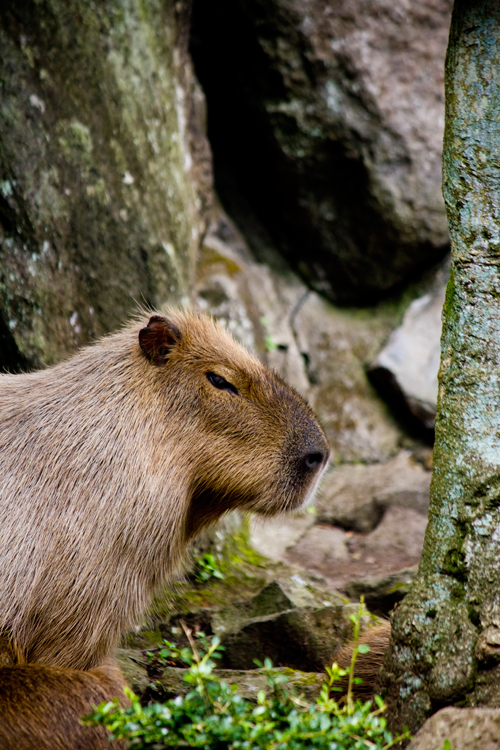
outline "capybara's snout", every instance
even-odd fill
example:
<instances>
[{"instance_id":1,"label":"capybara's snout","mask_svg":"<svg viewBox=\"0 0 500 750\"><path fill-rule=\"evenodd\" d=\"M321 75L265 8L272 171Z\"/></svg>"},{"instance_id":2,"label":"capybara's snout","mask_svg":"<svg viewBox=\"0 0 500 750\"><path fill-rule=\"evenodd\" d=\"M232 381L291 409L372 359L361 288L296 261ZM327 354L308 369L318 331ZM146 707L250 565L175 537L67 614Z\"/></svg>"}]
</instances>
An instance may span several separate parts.
<instances>
[{"instance_id":1,"label":"capybara's snout","mask_svg":"<svg viewBox=\"0 0 500 750\"><path fill-rule=\"evenodd\" d=\"M310 489L315 488L328 462L330 451L325 435L316 421L307 414L303 416L298 409L295 415L295 420L293 440L293 446L291 452L291 472L295 477L297 482L304 484L304 497L302 502L312 494Z\"/></svg>"}]
</instances>

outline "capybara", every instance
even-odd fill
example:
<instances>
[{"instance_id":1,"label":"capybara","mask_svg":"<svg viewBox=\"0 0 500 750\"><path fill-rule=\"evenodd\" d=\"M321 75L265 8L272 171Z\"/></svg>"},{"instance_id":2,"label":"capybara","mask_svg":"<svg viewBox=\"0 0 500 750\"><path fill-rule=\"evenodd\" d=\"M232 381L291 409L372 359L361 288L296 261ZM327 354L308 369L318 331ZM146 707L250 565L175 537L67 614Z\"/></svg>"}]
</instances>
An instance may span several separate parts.
<instances>
[{"instance_id":1,"label":"capybara","mask_svg":"<svg viewBox=\"0 0 500 750\"><path fill-rule=\"evenodd\" d=\"M354 697L364 700L368 700L373 696L380 670L382 666L385 654L388 648L391 632L391 626L390 621L384 620L380 624L370 627L360 635L359 644L368 645L370 650L366 653L359 653L356 660L354 676L363 680L360 684L355 684L353 688ZM353 643L351 642L342 647L333 658L340 668L345 669L350 666L353 652ZM347 692L348 679L346 676L338 685Z\"/></svg>"},{"instance_id":2,"label":"capybara","mask_svg":"<svg viewBox=\"0 0 500 750\"><path fill-rule=\"evenodd\" d=\"M155 314L142 318L51 369L26 374L0 376L0 642L14 667L0 669L0 722L4 709L1 685L14 679L12 669L32 664L87 672L108 662L121 635L139 621L157 588L165 584L175 571L191 537L234 507L267 515L300 508L313 494L329 457L327 441L311 409L298 394L250 354L211 318L171 309L165 315ZM0 748L25 748L5 726L0 729ZM33 702L44 692L44 677L40 677L37 690L26 697ZM38 742L36 748L52 747L45 727ZM81 705L68 697L68 711L81 716Z\"/></svg>"},{"instance_id":3,"label":"capybara","mask_svg":"<svg viewBox=\"0 0 500 750\"><path fill-rule=\"evenodd\" d=\"M33 664L0 669L0 750L90 750L124 750L125 745L122 741L110 744L108 731L103 727L83 727L77 718L88 714L90 707L108 699L113 695L122 696L121 705L127 705L123 693L125 682L118 667L100 667L87 671Z\"/></svg>"}]
</instances>

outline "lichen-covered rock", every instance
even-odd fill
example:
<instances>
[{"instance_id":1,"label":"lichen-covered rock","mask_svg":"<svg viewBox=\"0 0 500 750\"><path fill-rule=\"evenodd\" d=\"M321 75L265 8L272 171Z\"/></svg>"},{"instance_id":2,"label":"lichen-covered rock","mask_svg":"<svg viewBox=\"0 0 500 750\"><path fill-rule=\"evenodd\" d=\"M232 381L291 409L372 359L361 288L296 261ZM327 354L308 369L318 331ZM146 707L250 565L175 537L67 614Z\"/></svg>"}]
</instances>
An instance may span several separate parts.
<instances>
[{"instance_id":1,"label":"lichen-covered rock","mask_svg":"<svg viewBox=\"0 0 500 750\"><path fill-rule=\"evenodd\" d=\"M268 231L309 284L332 300L364 305L376 299L426 265L432 264L446 251L448 236L441 190L440 160L444 114L443 66L452 5L451 0L428 0L422 3L358 0L332 3L325 0L219 0L210 4L194 1L192 49L198 73L209 100L209 131L214 150L215 178L224 202L233 216L248 214L244 200L253 208Z\"/></svg>"},{"instance_id":2,"label":"lichen-covered rock","mask_svg":"<svg viewBox=\"0 0 500 750\"><path fill-rule=\"evenodd\" d=\"M259 691L268 689L267 676L258 669L245 670L229 669L214 669L212 675L231 686L245 699L256 702ZM319 696L322 684L326 682L325 674L309 673L288 668L277 668L276 672L287 677L286 687L290 688L307 700L314 700ZM180 695L186 695L193 685L184 681L187 670L180 668L166 667L156 679L155 689L162 692L162 700Z\"/></svg>"},{"instance_id":3,"label":"lichen-covered rock","mask_svg":"<svg viewBox=\"0 0 500 750\"><path fill-rule=\"evenodd\" d=\"M294 609L311 609L342 606L345 602L340 595L327 591L318 585L313 586L310 580L290 571L286 574L276 577L252 598L234 603L215 612L212 617L211 626L216 634L222 636L228 633L233 633L250 621L270 615L274 615Z\"/></svg>"},{"instance_id":4,"label":"lichen-covered rock","mask_svg":"<svg viewBox=\"0 0 500 750\"><path fill-rule=\"evenodd\" d=\"M142 696L146 691L151 683L147 673L143 652L137 649L125 648L119 648L116 657L117 663L124 675L128 685L137 695Z\"/></svg>"},{"instance_id":5,"label":"lichen-covered rock","mask_svg":"<svg viewBox=\"0 0 500 750\"><path fill-rule=\"evenodd\" d=\"M33 3L6 1L0 12L0 368L53 363L95 337L117 328L139 303L159 304L189 299L200 238L204 231L204 210L211 197L211 162L202 122L203 96L194 78L187 52L188 4L149 0L138 5L130 0L113 0L107 3L74 2L69 6L60 0Z\"/></svg>"},{"instance_id":6,"label":"lichen-covered rock","mask_svg":"<svg viewBox=\"0 0 500 750\"><path fill-rule=\"evenodd\" d=\"M383 307L367 310L354 309L346 310L338 309L315 293L310 293L298 308L294 317L294 330L299 348L307 364L307 372L311 387L312 403L322 422L336 462L384 462L397 453L401 432L382 400L378 398L367 377L366 368L392 330L397 316L393 308Z\"/></svg>"}]
</instances>

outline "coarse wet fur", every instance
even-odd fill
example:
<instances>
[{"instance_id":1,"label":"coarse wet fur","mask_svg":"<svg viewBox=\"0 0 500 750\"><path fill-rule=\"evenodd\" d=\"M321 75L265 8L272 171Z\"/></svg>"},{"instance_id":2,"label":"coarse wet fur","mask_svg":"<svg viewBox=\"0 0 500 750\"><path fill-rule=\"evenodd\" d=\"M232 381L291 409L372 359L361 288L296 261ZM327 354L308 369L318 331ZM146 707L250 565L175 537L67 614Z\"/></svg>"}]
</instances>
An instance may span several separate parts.
<instances>
[{"instance_id":1,"label":"coarse wet fur","mask_svg":"<svg viewBox=\"0 0 500 750\"><path fill-rule=\"evenodd\" d=\"M326 439L314 415L302 398L208 317L172 310L143 318L52 368L26 375L0 375L0 643L8 644L1 656L17 666L0 669L0 718L4 710L2 685L14 681L12 669L33 664L88 672L108 662L121 635L139 621L157 588L167 582L177 568L188 543L197 532L234 507L269 515L299 508L313 495L329 455ZM0 735L0 749L25 747Z\"/></svg>"}]
</instances>

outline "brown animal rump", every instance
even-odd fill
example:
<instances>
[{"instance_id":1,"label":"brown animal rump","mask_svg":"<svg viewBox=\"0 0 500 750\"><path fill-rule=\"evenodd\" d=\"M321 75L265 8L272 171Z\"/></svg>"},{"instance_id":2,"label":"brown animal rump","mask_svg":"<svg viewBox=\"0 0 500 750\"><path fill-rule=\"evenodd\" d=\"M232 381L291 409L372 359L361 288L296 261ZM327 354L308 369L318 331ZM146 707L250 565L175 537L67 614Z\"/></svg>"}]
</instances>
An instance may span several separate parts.
<instances>
[{"instance_id":1,"label":"brown animal rump","mask_svg":"<svg viewBox=\"0 0 500 750\"><path fill-rule=\"evenodd\" d=\"M173 576L189 541L200 529L235 507L268 515L298 508L312 496L330 454L323 431L304 400L242 347L219 325L204 316L170 310L165 317L157 314L134 323L53 368L24 375L0 375L0 641L10 645L3 658L18 666L0 670L0 719L5 685L14 679L12 670L30 664L85 671L101 666L110 659L120 636L140 620L156 589ZM24 747L4 739L0 732L0 749Z\"/></svg>"}]
</instances>

